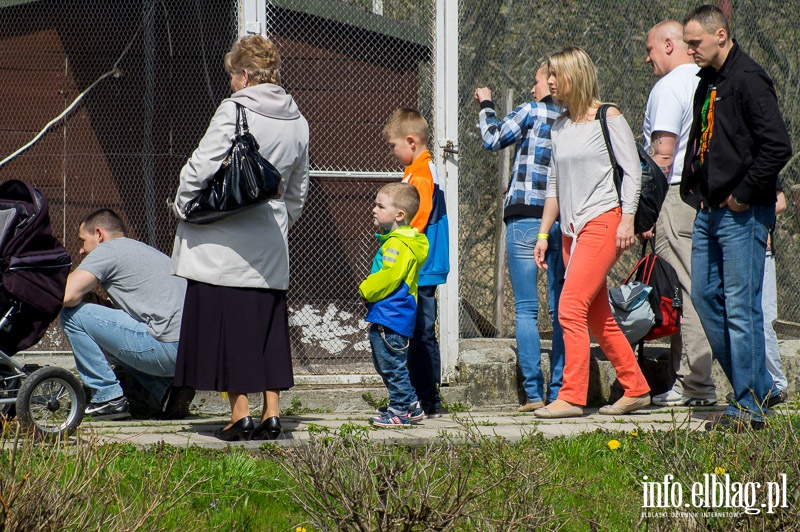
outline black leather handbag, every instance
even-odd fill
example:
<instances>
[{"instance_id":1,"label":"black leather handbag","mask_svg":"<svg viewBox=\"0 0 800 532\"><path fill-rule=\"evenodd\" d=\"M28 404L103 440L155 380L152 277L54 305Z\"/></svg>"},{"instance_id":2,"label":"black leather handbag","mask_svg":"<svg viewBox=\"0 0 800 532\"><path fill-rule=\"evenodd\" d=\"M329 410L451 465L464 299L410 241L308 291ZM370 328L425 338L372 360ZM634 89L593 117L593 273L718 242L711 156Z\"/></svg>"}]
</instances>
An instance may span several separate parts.
<instances>
[{"instance_id":1,"label":"black leather handbag","mask_svg":"<svg viewBox=\"0 0 800 532\"><path fill-rule=\"evenodd\" d=\"M266 159L260 156L258 143L249 131L246 116L242 106L236 103L236 129L231 148L221 167L200 194L187 203L185 209L186 221L199 224L209 223L253 207L282 195L282 178L278 170Z\"/></svg>"}]
</instances>

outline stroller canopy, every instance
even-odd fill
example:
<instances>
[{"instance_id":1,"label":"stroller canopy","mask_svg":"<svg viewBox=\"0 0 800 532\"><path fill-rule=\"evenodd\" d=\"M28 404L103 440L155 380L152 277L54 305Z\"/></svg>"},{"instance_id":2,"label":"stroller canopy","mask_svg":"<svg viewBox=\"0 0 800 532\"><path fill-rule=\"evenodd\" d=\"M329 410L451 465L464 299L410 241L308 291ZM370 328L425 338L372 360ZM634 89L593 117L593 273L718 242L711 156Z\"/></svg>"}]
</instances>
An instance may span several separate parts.
<instances>
[{"instance_id":1,"label":"stroller canopy","mask_svg":"<svg viewBox=\"0 0 800 532\"><path fill-rule=\"evenodd\" d=\"M9 180L0 184L0 282L4 303L0 310L4 314L17 302L10 324L0 330L0 348L10 354L28 348L40 340L49 325L61 310L67 278L71 264L70 257L62 245L52 234L47 198L40 191L28 183L17 180Z\"/></svg>"}]
</instances>

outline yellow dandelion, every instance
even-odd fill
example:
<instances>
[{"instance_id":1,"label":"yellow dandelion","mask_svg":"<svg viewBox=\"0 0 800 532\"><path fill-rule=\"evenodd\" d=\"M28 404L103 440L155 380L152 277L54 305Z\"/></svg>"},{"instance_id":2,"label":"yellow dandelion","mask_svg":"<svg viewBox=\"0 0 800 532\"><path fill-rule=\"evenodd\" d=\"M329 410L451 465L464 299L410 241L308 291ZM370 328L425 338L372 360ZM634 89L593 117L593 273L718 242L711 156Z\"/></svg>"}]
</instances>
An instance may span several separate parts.
<instances>
[{"instance_id":1,"label":"yellow dandelion","mask_svg":"<svg viewBox=\"0 0 800 532\"><path fill-rule=\"evenodd\" d=\"M639 435L638 430L633 430L628 434L633 437L638 437Z\"/></svg>"},{"instance_id":2,"label":"yellow dandelion","mask_svg":"<svg viewBox=\"0 0 800 532\"><path fill-rule=\"evenodd\" d=\"M717 466L714 469L714 473L718 475L722 475L725 474L726 470L723 467Z\"/></svg>"},{"instance_id":3,"label":"yellow dandelion","mask_svg":"<svg viewBox=\"0 0 800 532\"><path fill-rule=\"evenodd\" d=\"M608 447L612 450L614 450L618 449L621 445L621 444L618 440L614 439L615 440L612 440L607 443Z\"/></svg>"},{"instance_id":4,"label":"yellow dandelion","mask_svg":"<svg viewBox=\"0 0 800 532\"><path fill-rule=\"evenodd\" d=\"M306 528L298 526L297 528L296 526L295 532L306 532Z\"/></svg>"}]
</instances>

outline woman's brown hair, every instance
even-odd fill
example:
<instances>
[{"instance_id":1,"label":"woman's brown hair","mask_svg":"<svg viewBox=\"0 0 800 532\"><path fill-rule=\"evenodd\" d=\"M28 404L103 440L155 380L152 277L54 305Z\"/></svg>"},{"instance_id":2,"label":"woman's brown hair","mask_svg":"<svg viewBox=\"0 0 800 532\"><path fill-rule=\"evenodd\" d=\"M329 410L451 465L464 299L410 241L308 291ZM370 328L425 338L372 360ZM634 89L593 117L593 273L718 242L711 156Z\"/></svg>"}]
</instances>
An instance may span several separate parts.
<instances>
[{"instance_id":1,"label":"woman's brown hair","mask_svg":"<svg viewBox=\"0 0 800 532\"><path fill-rule=\"evenodd\" d=\"M230 74L239 74L246 70L249 77L250 86L263 83L280 84L280 68L281 60L278 52L272 41L260 35L252 35L240 39L234 43L229 52L225 55L224 62L226 71Z\"/></svg>"}]
</instances>

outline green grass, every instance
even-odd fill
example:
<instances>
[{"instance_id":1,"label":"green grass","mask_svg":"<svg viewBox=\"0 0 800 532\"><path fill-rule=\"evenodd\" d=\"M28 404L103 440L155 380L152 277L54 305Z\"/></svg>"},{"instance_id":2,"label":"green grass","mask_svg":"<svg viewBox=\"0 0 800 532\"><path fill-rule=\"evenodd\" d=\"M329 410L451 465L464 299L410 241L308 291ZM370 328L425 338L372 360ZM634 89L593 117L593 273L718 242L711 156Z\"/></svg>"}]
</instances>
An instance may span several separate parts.
<instances>
[{"instance_id":1,"label":"green grass","mask_svg":"<svg viewBox=\"0 0 800 532\"><path fill-rule=\"evenodd\" d=\"M135 525L140 530L293 530L300 525L308 531L339 528L308 501L325 498L373 501L369 485L390 481L401 500L418 497L433 508L445 502L435 497L454 497L454 486L462 482L464 501L474 494L475 514L466 503L454 530L504 530L489 525L524 517L526 504L542 514L539 529L586 530L682 530L689 522L665 518L639 521L642 510L642 480L645 475L656 481L668 473L687 486L707 473L726 471L735 481L767 483L787 473L790 505L771 516L764 515L702 519L700 530L795 530L800 487L800 465L797 459L799 417L781 416L764 431L737 435L683 431L598 431L567 438L548 439L534 433L515 443L473 432L467 445L444 438L432 447L412 448L369 441L367 427L348 423L337 431L321 428L312 431L315 440L308 448L288 449L267 445L255 450L232 446L222 451L157 445L145 451L123 444L52 447L14 441L6 435L0 455L0 497L9 507L9 513L0 508L0 530L13 528L2 520L24 514L25 503L41 513L54 489L81 491L58 502L61 506L85 502L72 517L61 517L62 522L83 522L87 529L125 530ZM125 524L101 526L125 517ZM527 496L521 507L510 503ZM319 456L327 457L312 464L307 460ZM75 480L92 477L79 487ZM496 521L476 521L476 515ZM459 472L462 480L452 482ZM530 528L522 525L506 529Z\"/></svg>"},{"instance_id":2,"label":"green grass","mask_svg":"<svg viewBox=\"0 0 800 532\"><path fill-rule=\"evenodd\" d=\"M547 442L541 442L546 456L555 473L555 484L560 487L554 490L553 500L556 506L573 509L574 515L568 528L578 530L587 528L590 523L602 523L604 528L611 530L630 530L634 519L640 514L641 488L636 481L639 466L629 458L647 452L647 442L639 437L634 437L627 433L598 431L573 438L560 438ZM608 442L616 439L622 445L616 450L609 449Z\"/></svg>"}]
</instances>

